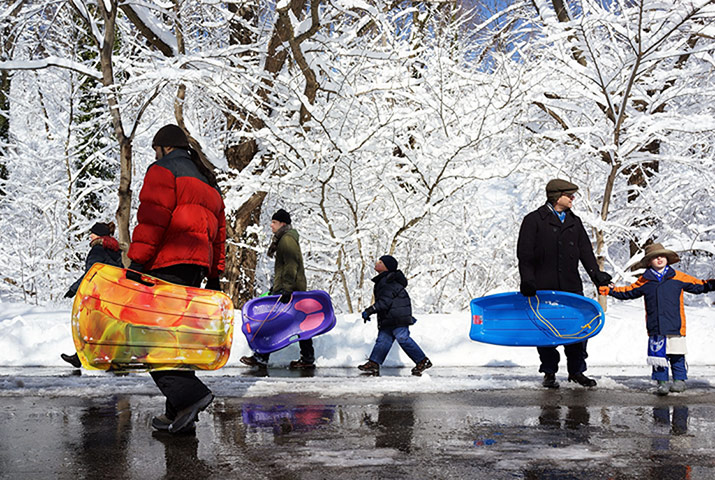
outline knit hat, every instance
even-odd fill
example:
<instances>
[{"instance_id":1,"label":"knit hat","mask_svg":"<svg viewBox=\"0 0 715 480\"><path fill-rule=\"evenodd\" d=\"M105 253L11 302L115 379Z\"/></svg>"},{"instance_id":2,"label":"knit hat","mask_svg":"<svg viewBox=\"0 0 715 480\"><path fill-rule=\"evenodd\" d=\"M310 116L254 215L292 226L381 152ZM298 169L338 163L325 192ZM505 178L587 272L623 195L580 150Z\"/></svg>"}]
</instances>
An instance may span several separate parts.
<instances>
[{"instance_id":1,"label":"knit hat","mask_svg":"<svg viewBox=\"0 0 715 480\"><path fill-rule=\"evenodd\" d=\"M178 125L168 124L158 130L152 141L152 147L171 147L187 149L189 148L188 138L183 130Z\"/></svg>"},{"instance_id":2,"label":"knit hat","mask_svg":"<svg viewBox=\"0 0 715 480\"><path fill-rule=\"evenodd\" d=\"M96 235L101 237L106 236L111 236L114 231L114 223L106 224L108 223L97 222L91 227L90 232Z\"/></svg>"},{"instance_id":3,"label":"knit hat","mask_svg":"<svg viewBox=\"0 0 715 480\"><path fill-rule=\"evenodd\" d=\"M546 190L547 200L551 203L555 203L559 197L565 194L573 194L578 190L578 186L572 183L562 179L553 179L548 182L546 186Z\"/></svg>"},{"instance_id":4,"label":"knit hat","mask_svg":"<svg viewBox=\"0 0 715 480\"><path fill-rule=\"evenodd\" d=\"M389 271L396 271L398 267L398 263L396 259L393 257L389 255L384 255L379 258L388 270Z\"/></svg>"},{"instance_id":5,"label":"knit hat","mask_svg":"<svg viewBox=\"0 0 715 480\"><path fill-rule=\"evenodd\" d=\"M665 249L660 242L645 246L645 255L642 260L635 265L636 268L646 268L650 267L650 263L655 257L662 256L666 257L669 265L677 263L681 260L680 259L677 253L673 251Z\"/></svg>"},{"instance_id":6,"label":"knit hat","mask_svg":"<svg viewBox=\"0 0 715 480\"><path fill-rule=\"evenodd\" d=\"M291 224L291 218L289 213L283 209L280 209L274 213L271 219L274 220L287 224Z\"/></svg>"}]
</instances>

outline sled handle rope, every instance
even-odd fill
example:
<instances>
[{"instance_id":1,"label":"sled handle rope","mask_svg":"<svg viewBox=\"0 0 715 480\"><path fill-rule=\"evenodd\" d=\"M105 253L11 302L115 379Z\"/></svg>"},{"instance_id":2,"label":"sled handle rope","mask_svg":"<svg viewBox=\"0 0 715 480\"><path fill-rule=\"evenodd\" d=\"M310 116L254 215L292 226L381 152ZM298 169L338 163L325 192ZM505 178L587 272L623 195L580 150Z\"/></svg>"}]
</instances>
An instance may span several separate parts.
<instances>
[{"instance_id":1,"label":"sled handle rope","mask_svg":"<svg viewBox=\"0 0 715 480\"><path fill-rule=\"evenodd\" d=\"M260 330L265 323L276 318L281 314L286 312L290 306L290 303L284 304L280 303L280 296L275 302L269 311L263 319L254 318L250 316L245 316L250 320L260 322L259 326L252 335L251 340L253 340ZM279 304L285 306L275 311L275 314L273 314L276 308Z\"/></svg>"},{"instance_id":2,"label":"sled handle rope","mask_svg":"<svg viewBox=\"0 0 715 480\"><path fill-rule=\"evenodd\" d=\"M537 303L536 310L532 303L531 297L527 297L528 299L529 305L536 318L551 332L551 334L558 338L569 339L585 339L590 336L591 324L598 319L598 322L594 329L598 327L602 321L602 316L600 313L593 317L589 322L582 326L578 332L571 334L563 334L547 319L539 312L539 308L540 302L539 297L535 295Z\"/></svg>"}]
</instances>

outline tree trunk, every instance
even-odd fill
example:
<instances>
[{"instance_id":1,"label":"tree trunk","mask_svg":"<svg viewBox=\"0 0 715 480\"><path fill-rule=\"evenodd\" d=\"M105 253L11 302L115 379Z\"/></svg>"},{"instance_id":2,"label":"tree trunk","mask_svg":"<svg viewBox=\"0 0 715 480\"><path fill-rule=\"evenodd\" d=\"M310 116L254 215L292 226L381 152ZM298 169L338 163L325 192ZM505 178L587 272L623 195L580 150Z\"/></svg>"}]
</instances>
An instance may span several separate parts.
<instances>
[{"instance_id":1,"label":"tree trunk","mask_svg":"<svg viewBox=\"0 0 715 480\"><path fill-rule=\"evenodd\" d=\"M119 198L116 216L117 223L118 239L123 252L123 263L128 266L129 261L126 255L131 239L129 229L129 224L131 209L132 148L132 138L126 136L123 126L120 107L116 94L113 70L113 53L115 37L117 6L117 0L110 1L111 12L106 10L104 1L98 3L104 22L104 35L103 42L100 48L100 62L102 74L102 83L104 87L108 87L107 101L111 116L113 126L120 150L120 184L118 194Z\"/></svg>"},{"instance_id":2,"label":"tree trunk","mask_svg":"<svg viewBox=\"0 0 715 480\"><path fill-rule=\"evenodd\" d=\"M0 145L10 145L9 124L9 115L10 103L9 99L11 84L11 72L3 69L0 73ZM14 48L15 36L13 29L12 20L23 7L24 1L18 1L12 11L8 13L6 20L8 23L4 25L0 33L0 60L9 59ZM0 198L6 194L3 188L4 183L8 178L9 172L4 160L4 148L0 146Z\"/></svg>"},{"instance_id":3,"label":"tree trunk","mask_svg":"<svg viewBox=\"0 0 715 480\"><path fill-rule=\"evenodd\" d=\"M132 193L131 189L132 171L132 142L126 139L120 143L120 174L118 194L119 200L116 214L118 238L123 254L123 261L126 266L129 262L126 253L128 250L131 239L129 228L131 213L131 205Z\"/></svg>"},{"instance_id":4,"label":"tree trunk","mask_svg":"<svg viewBox=\"0 0 715 480\"><path fill-rule=\"evenodd\" d=\"M0 144L5 145L9 145L9 96L11 81L10 72L4 70L0 72ZM9 173L4 158L4 147L0 147L0 198L6 195L3 185L8 178Z\"/></svg>"},{"instance_id":5,"label":"tree trunk","mask_svg":"<svg viewBox=\"0 0 715 480\"><path fill-rule=\"evenodd\" d=\"M257 191L237 210L227 214L227 247L225 276L227 283L225 290L237 308L255 296L255 275L259 248L257 235L247 234L248 229L259 224L264 200L268 192ZM288 50L280 48L289 37L289 32L283 20L279 16L270 41L263 69L274 76L282 70L288 55ZM236 144L227 146L224 150L228 165L234 171L241 172L249 165L258 151L258 146L253 138L246 136ZM233 111L227 118L227 129L231 131L240 129L247 124L251 129L258 130L266 126L260 119L229 104ZM237 22L230 26L230 39L233 44L251 44L254 40L252 32ZM255 23L259 17L252 7L232 5L228 9L246 21ZM289 9L298 17L303 8L306 0L291 0ZM258 93L266 100L271 86L271 81L266 81L266 87ZM264 104L264 109L269 110L269 106Z\"/></svg>"}]
</instances>

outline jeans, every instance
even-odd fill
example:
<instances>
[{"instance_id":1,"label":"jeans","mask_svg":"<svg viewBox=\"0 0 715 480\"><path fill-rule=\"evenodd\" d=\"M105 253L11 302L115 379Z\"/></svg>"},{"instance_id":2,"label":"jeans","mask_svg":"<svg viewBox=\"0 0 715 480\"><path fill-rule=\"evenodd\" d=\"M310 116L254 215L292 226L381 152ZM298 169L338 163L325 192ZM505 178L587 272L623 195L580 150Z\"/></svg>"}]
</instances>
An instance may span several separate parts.
<instances>
[{"instance_id":1,"label":"jeans","mask_svg":"<svg viewBox=\"0 0 715 480\"><path fill-rule=\"evenodd\" d=\"M377 364L382 365L395 339L403 350L416 364L427 357L417 344L410 336L409 328L405 326L399 326L397 327L388 327L379 329L377 338L369 359Z\"/></svg>"},{"instance_id":2,"label":"jeans","mask_svg":"<svg viewBox=\"0 0 715 480\"><path fill-rule=\"evenodd\" d=\"M679 354L675 354L671 355L666 355L671 367L674 380L687 380L687 368L685 360L685 355ZM652 377L653 380L662 381L668 381L669 377L669 371L668 367L657 366L653 366Z\"/></svg>"}]
</instances>

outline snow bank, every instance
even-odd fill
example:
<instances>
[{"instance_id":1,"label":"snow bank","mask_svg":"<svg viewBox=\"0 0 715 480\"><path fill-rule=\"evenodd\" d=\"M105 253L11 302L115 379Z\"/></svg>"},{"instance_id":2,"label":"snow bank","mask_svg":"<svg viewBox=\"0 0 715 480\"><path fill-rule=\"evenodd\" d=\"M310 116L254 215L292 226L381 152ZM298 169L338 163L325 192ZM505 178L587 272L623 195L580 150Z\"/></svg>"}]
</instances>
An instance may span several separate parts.
<instances>
[{"instance_id":1,"label":"snow bank","mask_svg":"<svg viewBox=\"0 0 715 480\"><path fill-rule=\"evenodd\" d=\"M59 357L59 353L73 353L74 347L71 337L69 309L56 309L13 303L0 303L0 366L67 366ZM456 367L469 366L538 366L538 356L535 348L494 346L471 341L468 336L471 317L467 311L459 314L421 315L411 330L415 339L435 365ZM589 366L628 366L645 364L646 336L642 303L638 301L627 302L609 301L606 323L599 335L589 340ZM377 333L375 321L364 324L359 315L339 315L336 327L327 334L314 339L318 366L325 367L354 367L368 357ZM711 349L715 341L715 309L707 306L686 307L688 348L687 360L690 365L715 365L715 357ZM236 327L233 348L227 366L240 366L239 357L251 353L240 330ZM298 346L294 345L271 355L271 364L282 365L298 357ZM411 362L395 343L384 366L411 366ZM562 356L562 368L566 361Z\"/></svg>"}]
</instances>

